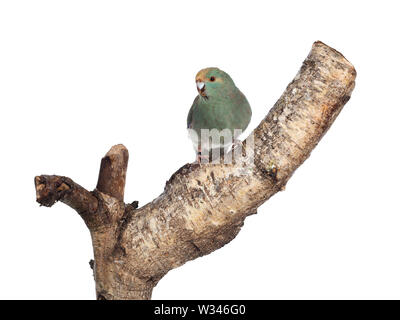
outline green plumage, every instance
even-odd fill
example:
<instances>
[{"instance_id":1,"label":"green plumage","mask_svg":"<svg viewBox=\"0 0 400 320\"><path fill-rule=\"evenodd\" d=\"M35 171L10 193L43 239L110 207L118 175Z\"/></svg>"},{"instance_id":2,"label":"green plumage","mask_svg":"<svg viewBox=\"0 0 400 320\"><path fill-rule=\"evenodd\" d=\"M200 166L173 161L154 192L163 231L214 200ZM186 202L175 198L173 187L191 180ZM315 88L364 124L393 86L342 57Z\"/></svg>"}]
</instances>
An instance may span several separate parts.
<instances>
[{"instance_id":1,"label":"green plumage","mask_svg":"<svg viewBox=\"0 0 400 320\"><path fill-rule=\"evenodd\" d=\"M196 77L196 82L198 86L199 95L195 99L187 117L187 125L188 129L193 129L200 138L202 129L216 129L220 131L225 129L229 129L234 139L236 139L237 135L233 136L235 129L245 130L249 123L252 115L251 108L244 94L237 88L229 75L223 71L217 68L208 68L200 71ZM196 143L192 137L193 142Z\"/></svg>"}]
</instances>

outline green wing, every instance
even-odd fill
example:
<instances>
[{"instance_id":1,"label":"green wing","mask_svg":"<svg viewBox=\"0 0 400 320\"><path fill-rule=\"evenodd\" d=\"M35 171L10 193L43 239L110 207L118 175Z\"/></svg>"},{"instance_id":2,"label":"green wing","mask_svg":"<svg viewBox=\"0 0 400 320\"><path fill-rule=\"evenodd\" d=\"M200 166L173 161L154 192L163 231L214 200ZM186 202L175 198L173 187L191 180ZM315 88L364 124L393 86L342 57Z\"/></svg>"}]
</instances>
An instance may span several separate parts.
<instances>
[{"instance_id":1,"label":"green wing","mask_svg":"<svg viewBox=\"0 0 400 320\"><path fill-rule=\"evenodd\" d=\"M187 118L187 127L188 129L192 127L193 113L193 111L195 107L196 104L197 106L197 102L199 97L197 96L194 101L189 111Z\"/></svg>"}]
</instances>

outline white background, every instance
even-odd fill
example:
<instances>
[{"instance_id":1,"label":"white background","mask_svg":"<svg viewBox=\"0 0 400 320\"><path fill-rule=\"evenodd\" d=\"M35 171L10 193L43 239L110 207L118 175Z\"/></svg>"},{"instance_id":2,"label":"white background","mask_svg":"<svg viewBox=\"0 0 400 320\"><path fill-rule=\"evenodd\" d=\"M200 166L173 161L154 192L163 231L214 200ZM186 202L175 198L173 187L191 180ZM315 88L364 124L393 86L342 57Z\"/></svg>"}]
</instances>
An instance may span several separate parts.
<instances>
[{"instance_id":1,"label":"white background","mask_svg":"<svg viewBox=\"0 0 400 320\"><path fill-rule=\"evenodd\" d=\"M140 200L141 206L160 194L166 181L175 170L196 157L186 133L186 115L196 94L194 78L199 69L215 65L229 73L253 106L253 118L249 128L256 127L295 75L315 40L320 40L342 52L355 66L358 73L356 87L350 100L330 130L309 158L288 183L285 191L276 195L261 207L258 214L248 218L238 237L225 247L170 272L160 281L153 294L153 299L303 299L400 298L399 122L400 116L399 90L400 28L398 2L394 1L206 1L14 1L0 1L0 193L1 197L0 244L0 298L45 299L94 299L94 283L88 263L92 256L90 235L80 217L65 204L56 204L51 210L36 204L33 180L36 174L65 174L90 190L95 187L100 160L113 144L122 143L131 151L125 197L126 201Z\"/></svg>"}]
</instances>

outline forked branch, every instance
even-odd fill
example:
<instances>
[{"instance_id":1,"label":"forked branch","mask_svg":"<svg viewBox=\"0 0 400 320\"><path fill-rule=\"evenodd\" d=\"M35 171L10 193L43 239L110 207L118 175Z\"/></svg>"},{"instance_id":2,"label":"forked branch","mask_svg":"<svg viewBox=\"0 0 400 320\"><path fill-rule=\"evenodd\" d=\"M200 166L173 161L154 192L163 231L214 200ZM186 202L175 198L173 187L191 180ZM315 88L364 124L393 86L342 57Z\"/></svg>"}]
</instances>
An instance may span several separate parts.
<instances>
[{"instance_id":1,"label":"forked branch","mask_svg":"<svg viewBox=\"0 0 400 320\"><path fill-rule=\"evenodd\" d=\"M97 188L92 192L88 192L68 178L55 176L41 176L35 178L37 201L49 207L59 200L71 206L83 217L92 235L95 261L94 265L97 299L149 299L153 288L168 271L198 257L210 253L228 243L237 235L247 216L256 212L257 208L275 193L282 190L294 171L303 163L331 125L349 98L355 84L356 73L354 67L337 51L320 42L316 42L300 70L278 101L244 144L255 146L247 149L244 155L231 164L187 164L174 173L166 185L163 193L153 201L138 209L136 204L127 205L123 203L128 151L122 145L114 146L102 160Z\"/></svg>"}]
</instances>

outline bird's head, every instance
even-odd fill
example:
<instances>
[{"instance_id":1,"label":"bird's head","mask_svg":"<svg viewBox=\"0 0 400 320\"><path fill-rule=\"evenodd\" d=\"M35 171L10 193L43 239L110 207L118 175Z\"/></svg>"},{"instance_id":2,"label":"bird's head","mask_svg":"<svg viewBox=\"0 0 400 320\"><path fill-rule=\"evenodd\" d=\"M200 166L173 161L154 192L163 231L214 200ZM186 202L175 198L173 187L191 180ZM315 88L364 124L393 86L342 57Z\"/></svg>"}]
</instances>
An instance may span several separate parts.
<instances>
[{"instance_id":1,"label":"bird's head","mask_svg":"<svg viewBox=\"0 0 400 320\"><path fill-rule=\"evenodd\" d=\"M217 68L214 67L210 68L206 68L199 71L196 76L196 86L200 96L207 97L214 96L218 94L222 94L226 90L234 85L233 81L229 75L225 72Z\"/></svg>"}]
</instances>

